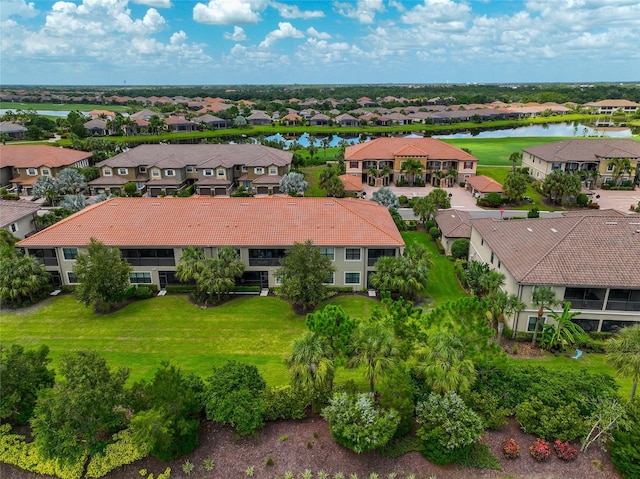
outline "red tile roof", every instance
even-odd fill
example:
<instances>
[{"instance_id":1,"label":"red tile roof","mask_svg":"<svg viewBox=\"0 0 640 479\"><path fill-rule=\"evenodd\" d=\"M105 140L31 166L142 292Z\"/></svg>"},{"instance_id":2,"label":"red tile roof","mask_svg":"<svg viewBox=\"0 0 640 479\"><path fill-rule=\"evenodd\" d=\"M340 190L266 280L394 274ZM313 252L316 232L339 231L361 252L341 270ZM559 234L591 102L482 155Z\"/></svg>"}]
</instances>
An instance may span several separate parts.
<instances>
[{"instance_id":1,"label":"red tile roof","mask_svg":"<svg viewBox=\"0 0 640 479\"><path fill-rule=\"evenodd\" d=\"M482 175L478 175L467 178L467 183L471 186L476 190L482 193L489 193L493 192L502 193L503 189L501 184L493 179L489 177Z\"/></svg>"},{"instance_id":2,"label":"red tile roof","mask_svg":"<svg viewBox=\"0 0 640 479\"><path fill-rule=\"evenodd\" d=\"M0 145L0 167L10 166L24 168L30 167L35 168L43 166L52 168L68 166L80 161L91 157L91 153L59 147L44 145Z\"/></svg>"},{"instance_id":3,"label":"red tile roof","mask_svg":"<svg viewBox=\"0 0 640 479\"><path fill-rule=\"evenodd\" d=\"M267 197L263 198L215 198L193 197L189 198L116 198L93 205L20 242L19 246L29 247L82 246L88 244L91 238L96 238L107 245L139 247L146 246L288 246L311 239L315 245L348 246L399 247L405 245L387 209L371 201L356 199Z\"/></svg>"},{"instance_id":4,"label":"red tile roof","mask_svg":"<svg viewBox=\"0 0 640 479\"><path fill-rule=\"evenodd\" d=\"M404 138L378 138L369 142L361 143L356 145L348 146L345 152L345 160L394 159L396 155L403 155L410 154L420 155L420 151L431 160L448 160L471 161L479 161L474 156L456 147L439 140L431 138Z\"/></svg>"}]
</instances>

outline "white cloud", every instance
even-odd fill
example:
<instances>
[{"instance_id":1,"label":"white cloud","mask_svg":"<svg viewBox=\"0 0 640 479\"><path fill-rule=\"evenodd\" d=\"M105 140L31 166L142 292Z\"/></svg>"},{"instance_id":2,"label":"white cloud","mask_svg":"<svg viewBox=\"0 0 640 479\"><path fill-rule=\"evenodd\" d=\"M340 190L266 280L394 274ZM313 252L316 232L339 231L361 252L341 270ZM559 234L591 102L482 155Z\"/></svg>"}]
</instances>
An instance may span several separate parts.
<instances>
[{"instance_id":1,"label":"white cloud","mask_svg":"<svg viewBox=\"0 0 640 479\"><path fill-rule=\"evenodd\" d=\"M323 18L325 15L323 11L319 10L300 10L297 5L288 4L284 4L276 2L272 2L271 5L272 7L277 9L282 17L288 19L304 19Z\"/></svg>"},{"instance_id":2,"label":"white cloud","mask_svg":"<svg viewBox=\"0 0 640 479\"><path fill-rule=\"evenodd\" d=\"M17 16L25 18L30 18L37 15L38 11L35 7L35 2L27 2L24 0L3 0L0 10L0 20L6 20L13 16Z\"/></svg>"},{"instance_id":3,"label":"white cloud","mask_svg":"<svg viewBox=\"0 0 640 479\"><path fill-rule=\"evenodd\" d=\"M132 0L132 3L144 5L157 8L171 8L172 6L171 0Z\"/></svg>"},{"instance_id":4,"label":"white cloud","mask_svg":"<svg viewBox=\"0 0 640 479\"><path fill-rule=\"evenodd\" d=\"M288 22L280 22L278 25L278 29L272 31L267 34L265 38L260 44L260 49L266 49L273 45L277 40L288 38L304 38L303 32L299 31Z\"/></svg>"},{"instance_id":5,"label":"white cloud","mask_svg":"<svg viewBox=\"0 0 640 479\"><path fill-rule=\"evenodd\" d=\"M227 40L229 40L237 42L246 41L247 39L244 29L238 26L234 26L234 30L232 33L226 32L222 36Z\"/></svg>"},{"instance_id":6,"label":"white cloud","mask_svg":"<svg viewBox=\"0 0 640 479\"><path fill-rule=\"evenodd\" d=\"M314 27L309 27L306 31L307 35L311 37L320 39L327 40L331 38L330 34L326 32L321 32L317 31Z\"/></svg>"},{"instance_id":7,"label":"white cloud","mask_svg":"<svg viewBox=\"0 0 640 479\"><path fill-rule=\"evenodd\" d=\"M440 30L463 30L465 27L465 22L471 18L470 13L471 9L468 5L455 2L451 0L424 0L423 5L418 5L406 12L401 17L401 22L409 24L429 25L429 28Z\"/></svg>"},{"instance_id":8,"label":"white cloud","mask_svg":"<svg viewBox=\"0 0 640 479\"><path fill-rule=\"evenodd\" d=\"M210 0L207 4L199 3L194 6L193 11L193 18L196 22L208 24L220 25L243 24L254 24L260 22L260 12L264 10L266 6L266 0Z\"/></svg>"},{"instance_id":9,"label":"white cloud","mask_svg":"<svg viewBox=\"0 0 640 479\"><path fill-rule=\"evenodd\" d=\"M170 44L173 46L184 44L187 39L187 34L183 31L178 31L180 32L176 32L171 36L170 40Z\"/></svg>"},{"instance_id":10,"label":"white cloud","mask_svg":"<svg viewBox=\"0 0 640 479\"><path fill-rule=\"evenodd\" d=\"M376 13L385 11L384 5L382 0L358 0L355 6L351 3L346 3L336 2L334 5L338 13L346 17L355 19L364 24L370 24L374 22Z\"/></svg>"}]
</instances>

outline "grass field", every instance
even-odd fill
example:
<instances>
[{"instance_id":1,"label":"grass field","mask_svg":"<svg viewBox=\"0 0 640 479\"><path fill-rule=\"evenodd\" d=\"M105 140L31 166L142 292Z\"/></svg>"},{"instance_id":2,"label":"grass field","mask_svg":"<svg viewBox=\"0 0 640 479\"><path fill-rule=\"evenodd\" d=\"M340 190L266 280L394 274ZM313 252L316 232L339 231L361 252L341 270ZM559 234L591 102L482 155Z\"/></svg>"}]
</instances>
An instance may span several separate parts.
<instances>
[{"instance_id":1,"label":"grass field","mask_svg":"<svg viewBox=\"0 0 640 479\"><path fill-rule=\"evenodd\" d=\"M542 211L543 210L555 210L560 208L558 207L552 207L548 206L543 203L543 197L529 184L526 189L525 196L529 196L533 201L533 203L524 203L518 206L508 206L508 209L517 209L527 211L533 207L535 207ZM511 170L511 166L483 166L479 165L477 168L477 174L490 177L503 184L507 175Z\"/></svg>"},{"instance_id":2,"label":"grass field","mask_svg":"<svg viewBox=\"0 0 640 479\"><path fill-rule=\"evenodd\" d=\"M537 145L560 141L573 138L555 137L509 137L507 138L460 139L449 139L441 140L460 148L464 148L470 150L472 155L479 159L479 165L486 166L513 166L509 159L510 155L515 152L520 152L525 148Z\"/></svg>"}]
</instances>

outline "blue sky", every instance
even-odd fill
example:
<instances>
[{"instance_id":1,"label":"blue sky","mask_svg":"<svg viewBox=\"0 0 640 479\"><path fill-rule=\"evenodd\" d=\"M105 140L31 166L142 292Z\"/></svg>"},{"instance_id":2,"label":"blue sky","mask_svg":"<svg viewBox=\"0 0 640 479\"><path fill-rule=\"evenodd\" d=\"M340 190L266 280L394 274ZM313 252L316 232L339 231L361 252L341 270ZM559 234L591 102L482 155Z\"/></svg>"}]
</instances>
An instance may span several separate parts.
<instances>
[{"instance_id":1,"label":"blue sky","mask_svg":"<svg viewBox=\"0 0 640 479\"><path fill-rule=\"evenodd\" d=\"M0 0L0 84L100 85L301 84L568 82L640 81L640 0L367 0L312 1L230 0L79 0L57 1Z\"/></svg>"}]
</instances>

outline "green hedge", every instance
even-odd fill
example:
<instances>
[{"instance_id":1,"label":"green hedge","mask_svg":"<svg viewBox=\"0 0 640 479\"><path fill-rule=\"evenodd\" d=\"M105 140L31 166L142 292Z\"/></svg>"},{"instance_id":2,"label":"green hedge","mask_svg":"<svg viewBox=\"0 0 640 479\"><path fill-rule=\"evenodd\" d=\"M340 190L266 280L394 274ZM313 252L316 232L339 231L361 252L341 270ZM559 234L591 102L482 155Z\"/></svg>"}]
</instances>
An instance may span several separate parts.
<instances>
[{"instance_id":1,"label":"green hedge","mask_svg":"<svg viewBox=\"0 0 640 479\"><path fill-rule=\"evenodd\" d=\"M117 468L124 465L132 463L147 456L148 451L133 444L131 431L127 429L118 433L113 436L115 442L106 446L104 450L91 458L87 466L86 478L100 478Z\"/></svg>"}]
</instances>

